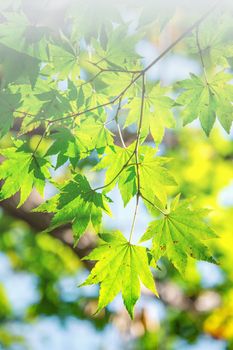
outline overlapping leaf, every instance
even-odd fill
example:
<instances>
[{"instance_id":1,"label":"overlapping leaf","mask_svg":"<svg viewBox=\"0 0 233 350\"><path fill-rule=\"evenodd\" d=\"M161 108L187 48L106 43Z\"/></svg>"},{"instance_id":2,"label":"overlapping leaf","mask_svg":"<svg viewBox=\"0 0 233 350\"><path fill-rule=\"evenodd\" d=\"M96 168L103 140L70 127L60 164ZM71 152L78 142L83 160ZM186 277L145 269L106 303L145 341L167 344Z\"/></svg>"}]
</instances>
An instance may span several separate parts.
<instances>
[{"instance_id":1,"label":"overlapping leaf","mask_svg":"<svg viewBox=\"0 0 233 350\"><path fill-rule=\"evenodd\" d=\"M137 192L137 172L134 153L135 145L133 144L127 148L116 147L107 149L105 155L94 169L99 170L107 168L105 179L106 188L104 190L107 194L117 183L125 206ZM146 146L142 146L140 149L139 165L140 179L140 193L148 199L153 200L155 195L164 203L166 200L166 195L167 187L176 185L175 179L165 167L165 165L168 161L168 159L163 157L156 157L156 151Z\"/></svg>"},{"instance_id":2,"label":"overlapping leaf","mask_svg":"<svg viewBox=\"0 0 233 350\"><path fill-rule=\"evenodd\" d=\"M26 16L23 15L23 13L19 13L5 12L4 15L5 21L2 21L0 25L0 42L10 48L16 51L41 60L45 60L48 59L46 44L45 36L46 32L46 28L31 25Z\"/></svg>"},{"instance_id":3,"label":"overlapping leaf","mask_svg":"<svg viewBox=\"0 0 233 350\"><path fill-rule=\"evenodd\" d=\"M1 21L0 26L0 62L3 64L6 83L10 82L14 82L19 78L23 80L28 77L32 86L34 86L38 78L40 69L41 61L45 61L48 59L47 50L47 45L45 37L48 32L48 28L38 26L34 26L28 21L27 17L20 13L4 11L4 16L3 14L4 21Z\"/></svg>"},{"instance_id":4,"label":"overlapping leaf","mask_svg":"<svg viewBox=\"0 0 233 350\"><path fill-rule=\"evenodd\" d=\"M37 94L36 96L39 100L43 102L41 109L37 116L37 118L46 119L46 116L57 118L61 117L64 113L66 113L71 110L70 102L69 101L67 97L62 94L57 90L53 89L51 89L51 90Z\"/></svg>"},{"instance_id":5,"label":"overlapping leaf","mask_svg":"<svg viewBox=\"0 0 233 350\"><path fill-rule=\"evenodd\" d=\"M50 163L43 158L32 154L23 144L20 148L14 147L0 150L0 154L6 158L0 166L0 179L5 181L3 185L0 192L0 199L2 200L10 197L16 193L16 192L20 191L20 199L19 206L23 204L30 194L32 190L33 186L43 195L43 192L45 184L45 180L50 178L50 173L49 171Z\"/></svg>"},{"instance_id":6,"label":"overlapping leaf","mask_svg":"<svg viewBox=\"0 0 233 350\"><path fill-rule=\"evenodd\" d=\"M21 102L21 95L19 94L13 94L9 92L1 91L0 92L0 137L4 136L10 129L12 127L14 118L14 112L20 106Z\"/></svg>"},{"instance_id":7,"label":"overlapping leaf","mask_svg":"<svg viewBox=\"0 0 233 350\"><path fill-rule=\"evenodd\" d=\"M9 86L9 83L15 82L19 83L26 80L30 82L32 87L34 87L38 77L40 71L40 67L41 61L24 53L19 52L1 43L0 44L0 57L2 86Z\"/></svg>"},{"instance_id":8,"label":"overlapping leaf","mask_svg":"<svg viewBox=\"0 0 233 350\"><path fill-rule=\"evenodd\" d=\"M69 129L65 128L60 128L55 134L51 134L54 141L48 150L45 156L57 155L56 168L60 167L62 165L69 159L72 165L75 167L80 159L87 157L90 153L84 145L80 139L80 137L76 137L74 133L72 133Z\"/></svg>"},{"instance_id":9,"label":"overlapping leaf","mask_svg":"<svg viewBox=\"0 0 233 350\"><path fill-rule=\"evenodd\" d=\"M143 115L142 136L145 138L150 132L156 144L158 144L162 141L164 134L165 128L174 128L176 124L172 111L172 109L174 102L170 97L166 96L167 90L168 89L161 87L158 83L148 94L145 98L145 106ZM134 97L127 106L129 109L129 113L126 122L124 126L126 127L134 123L139 123L139 118L141 102L141 97Z\"/></svg>"},{"instance_id":10,"label":"overlapping leaf","mask_svg":"<svg viewBox=\"0 0 233 350\"><path fill-rule=\"evenodd\" d=\"M136 193L136 177L135 166L129 164L133 162L135 157L133 157L133 147L125 148L115 146L107 149L104 156L99 163L95 168L97 170L106 169L107 167L105 178L105 185L110 184L104 190L107 194L117 183L125 206L129 201ZM119 175L120 169L122 171Z\"/></svg>"},{"instance_id":11,"label":"overlapping leaf","mask_svg":"<svg viewBox=\"0 0 233 350\"><path fill-rule=\"evenodd\" d=\"M99 120L99 118L96 119L92 117L90 117L83 120L80 124L78 131L77 129L77 134L82 141L84 145L90 149L94 149L94 148L100 151L106 147L112 145L113 143L113 135L110 130L108 130L104 123Z\"/></svg>"},{"instance_id":12,"label":"overlapping leaf","mask_svg":"<svg viewBox=\"0 0 233 350\"><path fill-rule=\"evenodd\" d=\"M212 65L219 65L226 68L230 66L230 60L233 56L233 47L231 38L233 26L232 25L232 19L230 14L226 14L220 17L219 16L211 17L205 22L200 26L198 33L198 38L199 44L204 61L206 66L208 67ZM191 53L195 53L200 57L199 49L197 43L197 36L194 30L193 36L187 39Z\"/></svg>"},{"instance_id":13,"label":"overlapping leaf","mask_svg":"<svg viewBox=\"0 0 233 350\"><path fill-rule=\"evenodd\" d=\"M65 45L61 43L60 46L50 45L49 49L51 58L52 60L52 64L54 72L58 75L59 79L67 79L67 77L71 77L74 81L79 76L80 72L79 57L78 53L76 53L72 46L67 44Z\"/></svg>"},{"instance_id":14,"label":"overlapping leaf","mask_svg":"<svg viewBox=\"0 0 233 350\"><path fill-rule=\"evenodd\" d=\"M109 36L107 43L106 54L106 59L112 63L123 64L127 61L131 61L134 60L134 61L140 57L138 53L137 55L135 48L135 45L138 41L142 33L138 33L130 36L128 33L128 28L123 26L121 26L117 28L114 28Z\"/></svg>"},{"instance_id":15,"label":"overlapping leaf","mask_svg":"<svg viewBox=\"0 0 233 350\"><path fill-rule=\"evenodd\" d=\"M103 195L93 190L84 176L78 174L71 180L61 188L60 194L53 197L35 210L38 211L46 211L55 213L48 231L65 224L71 223L76 244L90 222L97 231L99 229L101 224L103 211L110 215L110 210L107 203L111 200Z\"/></svg>"},{"instance_id":16,"label":"overlapping leaf","mask_svg":"<svg viewBox=\"0 0 233 350\"><path fill-rule=\"evenodd\" d=\"M176 102L184 107L183 112L182 111L184 125L185 125L193 121L194 119L199 118L203 129L208 136L212 128L217 117L224 129L225 129L229 134L233 119L233 108L232 104L233 98L233 86L230 82L233 76L224 72L220 72L209 78L207 77L208 81L193 74L190 75L190 78L180 82L178 86L184 90L178 98Z\"/></svg>"},{"instance_id":17,"label":"overlapping leaf","mask_svg":"<svg viewBox=\"0 0 233 350\"><path fill-rule=\"evenodd\" d=\"M91 252L85 259L98 261L83 285L87 285L101 283L98 307L98 312L114 299L121 290L124 303L131 317L133 318L134 306L140 295L140 281L157 296L157 293L152 274L149 267L146 248L130 244L120 232L116 232L114 233L101 235L102 244Z\"/></svg>"},{"instance_id":18,"label":"overlapping leaf","mask_svg":"<svg viewBox=\"0 0 233 350\"><path fill-rule=\"evenodd\" d=\"M164 157L160 157L156 156L156 151L148 146L141 147L140 156L139 172L140 174L140 191L142 195L148 199L153 201L155 195L164 205L167 197L167 187L173 186L177 185L175 180L171 173L167 170L165 166L169 159Z\"/></svg>"}]
</instances>

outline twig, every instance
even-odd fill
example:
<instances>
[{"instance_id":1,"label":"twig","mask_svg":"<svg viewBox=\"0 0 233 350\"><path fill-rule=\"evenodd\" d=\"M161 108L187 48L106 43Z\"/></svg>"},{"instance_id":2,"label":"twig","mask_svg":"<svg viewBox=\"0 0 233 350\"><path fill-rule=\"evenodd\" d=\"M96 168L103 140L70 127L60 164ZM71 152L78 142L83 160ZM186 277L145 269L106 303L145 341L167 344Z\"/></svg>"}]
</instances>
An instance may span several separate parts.
<instances>
[{"instance_id":1,"label":"twig","mask_svg":"<svg viewBox=\"0 0 233 350\"><path fill-rule=\"evenodd\" d=\"M102 74L102 71L100 71L93 76L93 77L79 85L78 87L81 88L83 86L92 82L99 76Z\"/></svg>"},{"instance_id":2,"label":"twig","mask_svg":"<svg viewBox=\"0 0 233 350\"><path fill-rule=\"evenodd\" d=\"M207 77L205 65L201 47L199 37L199 24L196 29L196 42L200 58L205 80L207 86L209 86L209 83Z\"/></svg>"},{"instance_id":3,"label":"twig","mask_svg":"<svg viewBox=\"0 0 233 350\"><path fill-rule=\"evenodd\" d=\"M95 191L105 188L111 185L118 177L128 165L130 161L133 157L135 154L135 152L133 152L130 156L126 162L118 172L112 179L111 181L104 185L93 189L91 190Z\"/></svg>"},{"instance_id":4,"label":"twig","mask_svg":"<svg viewBox=\"0 0 233 350\"><path fill-rule=\"evenodd\" d=\"M121 108L121 104L122 98L120 98L119 101L118 106L115 117L115 121L117 125L119 136L123 147L126 148L126 147L123 137L120 126L118 120L118 116Z\"/></svg>"},{"instance_id":5,"label":"twig","mask_svg":"<svg viewBox=\"0 0 233 350\"><path fill-rule=\"evenodd\" d=\"M50 123L48 123L48 124L40 138L39 141L36 146L32 154L32 157L34 157L34 156L37 151L39 147L47 132L50 125Z\"/></svg>"},{"instance_id":6,"label":"twig","mask_svg":"<svg viewBox=\"0 0 233 350\"><path fill-rule=\"evenodd\" d=\"M98 68L100 72L108 72L121 73L125 73L132 74L139 73L142 71L140 70L129 70L121 68L117 69L119 68L104 68L99 65L99 64L94 62L88 61L89 63L93 65L97 68Z\"/></svg>"},{"instance_id":7,"label":"twig","mask_svg":"<svg viewBox=\"0 0 233 350\"><path fill-rule=\"evenodd\" d=\"M116 123L117 125L119 136L123 147L126 148L126 147L123 137L120 127L118 120Z\"/></svg>"},{"instance_id":8,"label":"twig","mask_svg":"<svg viewBox=\"0 0 233 350\"><path fill-rule=\"evenodd\" d=\"M26 118L26 116L36 117L36 115L34 114L29 113L24 111L16 110L14 112L19 114L23 114Z\"/></svg>"},{"instance_id":9,"label":"twig","mask_svg":"<svg viewBox=\"0 0 233 350\"><path fill-rule=\"evenodd\" d=\"M204 21L215 9L216 7L220 2L220 0L217 0L211 8L207 11L195 22L184 32L171 44L155 59L141 72L144 73L148 71L151 68L162 58L182 40Z\"/></svg>"},{"instance_id":10,"label":"twig","mask_svg":"<svg viewBox=\"0 0 233 350\"><path fill-rule=\"evenodd\" d=\"M141 132L143 117L144 108L145 96L145 74L143 74L142 77L142 88L141 105L139 123L136 141L135 149L134 151L136 163L137 185L136 204L130 234L129 239L130 243L133 235L136 220L139 203L140 195L140 181L139 162L139 153L138 155L139 148L139 144L140 140Z\"/></svg>"}]
</instances>

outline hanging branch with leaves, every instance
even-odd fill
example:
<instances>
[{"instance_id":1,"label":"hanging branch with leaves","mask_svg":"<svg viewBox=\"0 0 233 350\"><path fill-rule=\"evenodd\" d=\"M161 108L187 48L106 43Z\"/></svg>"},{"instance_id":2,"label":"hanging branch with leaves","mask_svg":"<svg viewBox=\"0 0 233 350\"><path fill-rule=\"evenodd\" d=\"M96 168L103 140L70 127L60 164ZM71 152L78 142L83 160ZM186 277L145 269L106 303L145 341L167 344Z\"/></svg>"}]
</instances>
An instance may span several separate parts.
<instances>
[{"instance_id":1,"label":"hanging branch with leaves","mask_svg":"<svg viewBox=\"0 0 233 350\"><path fill-rule=\"evenodd\" d=\"M125 305L132 318L135 304L140 296L140 282L154 294L158 296L151 268L156 268L160 258L165 255L183 275L190 259L204 260L215 263L208 241L217 237L206 221L208 210L195 208L190 199L180 199L180 194L173 196L177 184L167 165L169 159L158 154L158 149L163 139L165 130L176 128L176 119L181 116L184 126L198 118L205 133L209 135L217 118L228 134L232 125L233 103L232 75L229 68L233 52L227 36L208 46L208 55L203 47L205 31L202 27L216 15L215 9L219 2L212 5L155 58L151 63L144 67L141 58L135 51L135 46L142 39L144 30L148 28L142 16L135 34L129 34L128 26L120 16L101 23L95 34L87 31L81 20L86 14L68 5L66 16L68 26L56 28L34 26L34 35L29 36L28 31L32 24L25 14L17 17L15 11L24 11L19 1L18 9L12 8L6 13L2 13L4 20L0 25L0 64L2 70L0 96L0 133L3 140L11 135L11 147L1 149L1 154L5 159L0 166L0 178L3 182L0 195L2 201L20 191L19 206L23 205L34 188L43 196L45 185L48 181L57 187L57 194L33 210L54 214L47 232L66 224L72 224L75 246L90 225L99 235L100 243L85 259L98 261L83 285L100 283L100 294L97 312L109 304L120 291ZM146 80L148 72L182 41L187 47L187 51L199 59L203 70L203 77L191 73L189 78L168 87ZM135 208L128 240L120 231L103 233L102 220L103 213L111 215L111 200L108 194L117 185L125 206L135 197ZM132 244L137 215L140 201L154 217L137 245ZM91 186L80 164L93 158L94 153L95 159L94 171L105 170L105 183L96 187ZM63 167L69 167L69 178L58 184L50 171ZM129 129L132 125L136 131L135 140L130 144L124 140L124 129ZM41 135L34 144L28 136L31 131L43 128ZM225 45L227 49L223 60L215 53ZM107 38L102 38L100 28L105 25L109 30ZM156 18L152 21L159 21L162 30L168 19ZM14 124L20 120L20 131L17 136L14 132ZM114 139L116 133L120 136L121 146L117 146ZM149 133L154 141L153 145L146 143ZM147 249L140 243L145 241L151 241ZM19 61L19 70L15 69L15 63ZM231 24L224 33L233 29ZM179 96L175 100L170 97L175 95ZM11 33L16 33L13 41Z\"/></svg>"}]
</instances>

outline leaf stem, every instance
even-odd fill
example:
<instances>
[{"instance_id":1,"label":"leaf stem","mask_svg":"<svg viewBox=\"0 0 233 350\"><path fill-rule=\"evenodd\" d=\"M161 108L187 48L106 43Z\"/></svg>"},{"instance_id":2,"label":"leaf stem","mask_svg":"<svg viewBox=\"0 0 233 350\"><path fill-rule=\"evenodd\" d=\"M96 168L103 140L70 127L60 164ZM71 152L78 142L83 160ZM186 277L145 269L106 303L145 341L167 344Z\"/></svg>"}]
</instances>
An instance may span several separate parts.
<instances>
[{"instance_id":1,"label":"leaf stem","mask_svg":"<svg viewBox=\"0 0 233 350\"><path fill-rule=\"evenodd\" d=\"M157 206L143 195L141 194L140 193L141 198L142 198L146 201L152 206L160 212L161 214L165 215L169 214L168 213L164 211L160 208Z\"/></svg>"},{"instance_id":2,"label":"leaf stem","mask_svg":"<svg viewBox=\"0 0 233 350\"><path fill-rule=\"evenodd\" d=\"M140 195L139 197L137 194L136 199L136 205L135 207L133 219L131 227L129 239L129 243L131 243L132 238L134 231L136 220L138 210L139 204Z\"/></svg>"}]
</instances>

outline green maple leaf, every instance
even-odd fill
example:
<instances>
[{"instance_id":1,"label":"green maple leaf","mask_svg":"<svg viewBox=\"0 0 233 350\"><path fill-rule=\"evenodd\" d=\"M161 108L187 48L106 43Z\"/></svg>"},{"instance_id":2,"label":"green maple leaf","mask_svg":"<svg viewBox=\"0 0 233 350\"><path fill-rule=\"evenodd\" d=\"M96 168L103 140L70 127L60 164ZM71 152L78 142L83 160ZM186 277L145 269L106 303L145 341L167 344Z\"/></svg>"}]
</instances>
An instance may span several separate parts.
<instances>
[{"instance_id":1,"label":"green maple leaf","mask_svg":"<svg viewBox=\"0 0 233 350\"><path fill-rule=\"evenodd\" d=\"M172 109L174 102L171 98L165 95L167 93L168 89L160 86L158 83L148 94L145 98L145 104L143 116L143 121L141 134L143 138L146 138L149 133L150 132L156 144L161 143L166 128L174 128L176 124L172 111ZM137 97L132 99L126 107L130 109L124 127L126 127L134 123L138 123L141 105L141 97Z\"/></svg>"},{"instance_id":2,"label":"green maple leaf","mask_svg":"<svg viewBox=\"0 0 233 350\"><path fill-rule=\"evenodd\" d=\"M135 50L135 46L139 39L142 35L141 33L134 35L129 36L127 32L128 32L128 30L127 26L119 26L118 28L114 28L114 30L110 33L107 44L106 53L106 59L112 63L115 63L119 65L124 64L128 61L136 60L140 58L139 54L137 54Z\"/></svg>"},{"instance_id":3,"label":"green maple leaf","mask_svg":"<svg viewBox=\"0 0 233 350\"><path fill-rule=\"evenodd\" d=\"M132 146L127 148L123 148L116 146L112 147L108 147L106 150L105 155L97 165L94 170L101 170L107 168L105 176L105 184L111 184L105 188L103 192L107 193L118 184L119 189L125 206L136 193L136 176L135 167L129 164L117 177L116 176L119 172L125 165L132 156L133 150ZM133 163L133 158L135 161L135 157L133 157L131 163ZM112 181L115 177L117 178L113 181Z\"/></svg>"},{"instance_id":4,"label":"green maple leaf","mask_svg":"<svg viewBox=\"0 0 233 350\"><path fill-rule=\"evenodd\" d=\"M61 193L55 196L37 208L35 211L46 211L55 213L48 231L52 230L59 226L70 223L71 222L76 244L84 232L90 222L92 223L93 227L97 230L99 229L101 224L103 211L110 215L111 213L107 203L111 200L103 195L94 191L90 186L85 176L78 174L71 180L61 188Z\"/></svg>"},{"instance_id":5,"label":"green maple leaf","mask_svg":"<svg viewBox=\"0 0 233 350\"><path fill-rule=\"evenodd\" d=\"M19 148L13 147L1 150L0 154L7 159L0 165L0 179L4 181L0 194L0 199L3 200L8 198L15 194L16 192L20 191L20 201L18 205L19 207L23 204L30 194L34 186L42 196L44 188L46 179L50 178L50 173L49 171L50 163L44 159L36 155L32 154L28 148L23 143Z\"/></svg>"},{"instance_id":6,"label":"green maple leaf","mask_svg":"<svg viewBox=\"0 0 233 350\"><path fill-rule=\"evenodd\" d=\"M225 130L229 133L230 131L233 119L233 108L232 104L233 100L233 87L231 83L232 79L232 75L222 72L220 72L215 75L211 81L211 87L213 91L216 105L216 116L217 116L220 123Z\"/></svg>"},{"instance_id":7,"label":"green maple leaf","mask_svg":"<svg viewBox=\"0 0 233 350\"><path fill-rule=\"evenodd\" d=\"M151 251L156 262L163 256L167 256L168 258L179 271L184 275L186 267L188 256L198 260L205 260L211 262L215 262L205 242L206 240L217 237L213 230L205 223L204 218L208 210L199 209L191 210L189 201L179 201L179 197L176 197L171 204L169 209L161 208L164 213L162 218L154 221L150 224L146 232L141 239L142 242L152 238L153 247Z\"/></svg>"},{"instance_id":8,"label":"green maple leaf","mask_svg":"<svg viewBox=\"0 0 233 350\"><path fill-rule=\"evenodd\" d=\"M217 116L220 123L229 134L233 118L233 109L232 105L233 97L233 86L229 83L232 79L232 75L220 72L209 78L207 83L204 78L200 78L193 74L190 75L191 79L187 79L178 83L178 86L186 90L180 94L180 95L176 101L179 104L184 106L184 109L182 113L184 125L185 125L193 121L194 119L199 118L203 129L208 137L212 128Z\"/></svg>"},{"instance_id":9,"label":"green maple leaf","mask_svg":"<svg viewBox=\"0 0 233 350\"><path fill-rule=\"evenodd\" d=\"M57 90L53 89L51 89L51 90L43 92L40 93L35 95L39 100L43 102L42 106L40 111L35 119L45 119L46 116L57 118L61 117L64 113L69 113L67 112L71 110L70 102L68 98L62 94Z\"/></svg>"},{"instance_id":10,"label":"green maple leaf","mask_svg":"<svg viewBox=\"0 0 233 350\"><path fill-rule=\"evenodd\" d=\"M11 82L15 83L20 77L20 81L25 80L25 76L28 78L33 88L40 72L41 61L45 62L48 60L47 49L47 41L45 37L48 33L48 28L32 25L22 13L10 12L4 13L4 23L0 23L0 60L3 64L4 72L4 78L7 83Z\"/></svg>"},{"instance_id":11,"label":"green maple leaf","mask_svg":"<svg viewBox=\"0 0 233 350\"><path fill-rule=\"evenodd\" d=\"M37 59L26 54L21 53L0 43L0 59L4 85L3 86L9 86L9 83L15 83L19 81L25 80L25 78L30 81L32 87L34 87L38 77L40 69L40 64L41 62ZM18 83L17 86L18 89Z\"/></svg>"},{"instance_id":12,"label":"green maple leaf","mask_svg":"<svg viewBox=\"0 0 233 350\"><path fill-rule=\"evenodd\" d=\"M50 136L54 139L54 141L48 150L45 156L57 155L56 169L62 165L69 159L71 163L75 168L79 159L87 157L90 153L85 146L81 143L80 137L76 137L74 133L73 133L67 128L59 128L61 129L56 130L58 131Z\"/></svg>"},{"instance_id":13,"label":"green maple leaf","mask_svg":"<svg viewBox=\"0 0 233 350\"><path fill-rule=\"evenodd\" d=\"M52 59L51 61L54 72L58 75L59 80L66 79L68 77L72 78L74 80L78 78L80 74L79 56L81 55L74 51L74 49L70 43L68 44L60 43L60 46L52 45L49 46L50 55ZM47 67L43 70L49 69L49 67Z\"/></svg>"},{"instance_id":14,"label":"green maple leaf","mask_svg":"<svg viewBox=\"0 0 233 350\"><path fill-rule=\"evenodd\" d=\"M109 234L104 234L100 235L102 241L101 245L92 251L85 259L88 260L96 260L98 261L88 277L82 285L87 285L99 283L101 284L97 313L98 312L113 300L121 290L124 303L131 317L133 318L134 307L140 295L140 281L150 290L156 295L158 295L155 287L155 283L149 267L146 248L130 244L120 232L116 232Z\"/></svg>"},{"instance_id":15,"label":"green maple leaf","mask_svg":"<svg viewBox=\"0 0 233 350\"><path fill-rule=\"evenodd\" d=\"M5 20L4 22L0 24L0 30L1 34L0 38L0 42L6 46L20 53L26 54L29 57L33 57L45 61L48 59L46 43L45 35L47 34L47 29L39 26L33 26L28 20L28 18L21 13L8 12L4 14Z\"/></svg>"},{"instance_id":16,"label":"green maple leaf","mask_svg":"<svg viewBox=\"0 0 233 350\"><path fill-rule=\"evenodd\" d=\"M128 148L123 148L116 146L108 148L104 156L100 162L95 168L95 170L99 170L107 168L105 179L105 185L109 184L104 190L107 194L117 183L125 206L137 192L137 171L134 152L135 144L131 144ZM166 201L166 188L169 186L175 186L176 182L170 172L163 166L168 162L167 158L156 156L156 151L146 146L141 146L140 149L139 163L140 183L140 191L142 195L151 200L154 200L154 196L158 197L163 203Z\"/></svg>"},{"instance_id":17,"label":"green maple leaf","mask_svg":"<svg viewBox=\"0 0 233 350\"><path fill-rule=\"evenodd\" d=\"M20 107L21 101L21 95L19 94L13 94L8 92L2 91L0 93L0 137L4 136L10 129L11 128L13 124L14 116L13 114L16 109Z\"/></svg>"},{"instance_id":18,"label":"green maple leaf","mask_svg":"<svg viewBox=\"0 0 233 350\"><path fill-rule=\"evenodd\" d=\"M91 117L87 117L89 118L85 118L85 120L81 122L78 131L77 129L77 133L82 141L84 145L88 146L89 149L101 149L113 144L113 135L106 127L104 123L99 120L99 117L97 120Z\"/></svg>"},{"instance_id":19,"label":"green maple leaf","mask_svg":"<svg viewBox=\"0 0 233 350\"><path fill-rule=\"evenodd\" d=\"M148 199L153 201L155 196L164 204L165 204L167 197L166 191L168 186L176 186L177 184L174 178L170 173L164 166L169 160L168 158L156 156L156 150L152 149L147 146L142 146L140 149L140 154L139 158L140 162L139 166L140 182L140 191L142 195Z\"/></svg>"},{"instance_id":20,"label":"green maple leaf","mask_svg":"<svg viewBox=\"0 0 233 350\"><path fill-rule=\"evenodd\" d=\"M199 44L201 51L202 55L207 66L212 65L218 66L219 65L225 68L230 66L229 61L233 56L233 48L231 39L232 31L232 19L230 14L222 17L215 17L209 18L209 20L202 24L199 30L198 36ZM196 54L200 57L199 49L197 45L196 35L195 30L193 36L185 40L189 43L190 52ZM215 29L218 28L218 30Z\"/></svg>"}]
</instances>

